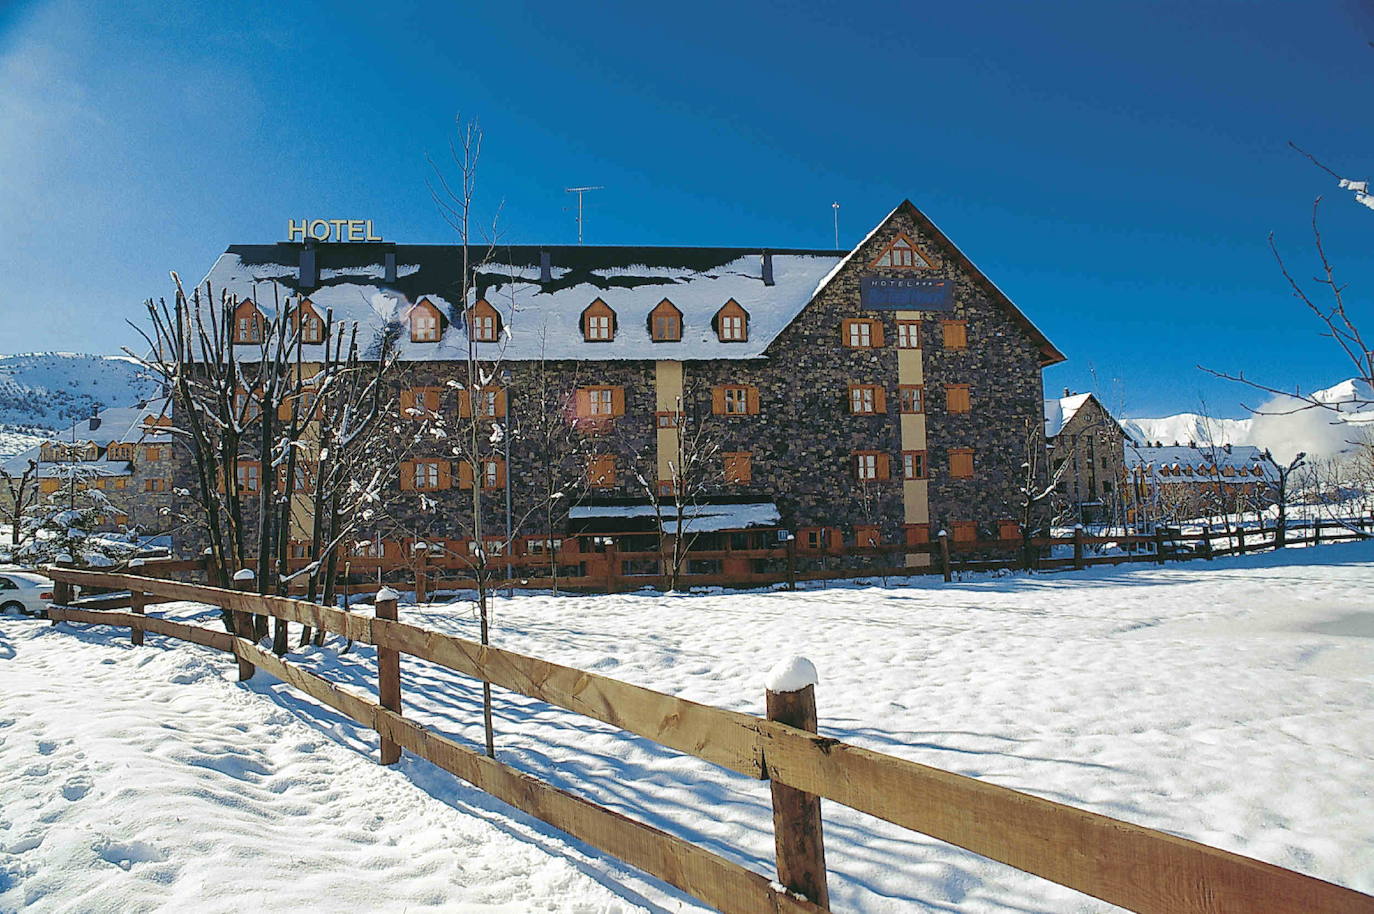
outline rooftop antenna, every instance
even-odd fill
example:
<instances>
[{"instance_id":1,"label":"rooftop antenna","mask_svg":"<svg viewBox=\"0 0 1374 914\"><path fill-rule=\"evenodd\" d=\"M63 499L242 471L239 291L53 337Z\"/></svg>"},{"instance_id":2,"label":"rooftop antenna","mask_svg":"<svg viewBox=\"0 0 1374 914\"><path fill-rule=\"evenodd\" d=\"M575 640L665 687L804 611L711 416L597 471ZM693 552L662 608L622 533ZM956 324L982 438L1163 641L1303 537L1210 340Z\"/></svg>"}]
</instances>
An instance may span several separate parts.
<instances>
[{"instance_id":1,"label":"rooftop antenna","mask_svg":"<svg viewBox=\"0 0 1374 914\"><path fill-rule=\"evenodd\" d=\"M583 245L583 198L585 193L600 189L604 189L604 186L584 186L565 188L565 192L576 193L578 197L578 213L577 217L578 237L578 244Z\"/></svg>"},{"instance_id":2,"label":"rooftop antenna","mask_svg":"<svg viewBox=\"0 0 1374 914\"><path fill-rule=\"evenodd\" d=\"M835 249L839 250L839 216L840 204L833 201L832 206L834 217L834 239Z\"/></svg>"}]
</instances>

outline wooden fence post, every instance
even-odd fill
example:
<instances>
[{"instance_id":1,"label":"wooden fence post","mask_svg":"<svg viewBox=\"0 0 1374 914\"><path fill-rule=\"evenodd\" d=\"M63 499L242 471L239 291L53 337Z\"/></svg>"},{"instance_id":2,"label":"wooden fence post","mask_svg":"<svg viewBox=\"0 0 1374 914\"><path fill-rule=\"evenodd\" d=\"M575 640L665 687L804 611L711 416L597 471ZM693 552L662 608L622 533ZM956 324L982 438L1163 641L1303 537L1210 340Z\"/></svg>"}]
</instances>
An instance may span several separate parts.
<instances>
[{"instance_id":1,"label":"wooden fence post","mask_svg":"<svg viewBox=\"0 0 1374 914\"><path fill-rule=\"evenodd\" d=\"M131 590L130 597L130 612L141 616L145 614L146 598L144 593L138 590ZM141 646L144 642L144 631L138 627L131 627L131 643L136 646Z\"/></svg>"},{"instance_id":2,"label":"wooden fence post","mask_svg":"<svg viewBox=\"0 0 1374 914\"><path fill-rule=\"evenodd\" d=\"M1073 535L1073 556L1075 569L1081 570L1085 569L1084 552L1084 531L1082 525L1080 524L1074 526Z\"/></svg>"},{"instance_id":3,"label":"wooden fence post","mask_svg":"<svg viewBox=\"0 0 1374 914\"><path fill-rule=\"evenodd\" d=\"M952 581L952 572L948 532L942 528L938 533L943 579L946 583Z\"/></svg>"},{"instance_id":4,"label":"wooden fence post","mask_svg":"<svg viewBox=\"0 0 1374 914\"><path fill-rule=\"evenodd\" d=\"M819 797L773 781L770 785L773 810L778 881L790 891L797 893L824 909L829 905L820 802ZM769 673L766 688L767 718L812 733L818 732L815 698L816 669L806 658L795 657L778 665Z\"/></svg>"},{"instance_id":5,"label":"wooden fence post","mask_svg":"<svg viewBox=\"0 0 1374 914\"><path fill-rule=\"evenodd\" d=\"M790 591L796 591L796 545L795 534L789 533L786 543L786 555L787 589Z\"/></svg>"},{"instance_id":6,"label":"wooden fence post","mask_svg":"<svg viewBox=\"0 0 1374 914\"><path fill-rule=\"evenodd\" d=\"M1237 541L1237 553L1243 556L1246 552L1245 527L1238 525L1236 529Z\"/></svg>"},{"instance_id":7,"label":"wooden fence post","mask_svg":"<svg viewBox=\"0 0 1374 914\"><path fill-rule=\"evenodd\" d=\"M1156 564L1163 565L1165 562L1165 557L1163 549L1164 539L1162 530L1156 525L1153 535L1153 542L1155 547L1156 559Z\"/></svg>"},{"instance_id":8,"label":"wooden fence post","mask_svg":"<svg viewBox=\"0 0 1374 914\"><path fill-rule=\"evenodd\" d=\"M1313 545L1321 545L1322 541L1322 528L1323 524L1322 520L1319 518L1315 520L1314 526Z\"/></svg>"},{"instance_id":9,"label":"wooden fence post","mask_svg":"<svg viewBox=\"0 0 1374 914\"><path fill-rule=\"evenodd\" d=\"M72 599L72 586L69 582L61 580L54 580L53 599L52 604L60 606L69 606ZM59 620L54 617L49 624L53 626L58 624ZM63 567L63 563L56 561L55 566L59 569Z\"/></svg>"},{"instance_id":10,"label":"wooden fence post","mask_svg":"<svg viewBox=\"0 0 1374 914\"><path fill-rule=\"evenodd\" d=\"M422 604L428 602L428 590L427 567L428 544L423 542L416 542L413 548L416 558L415 599L416 604Z\"/></svg>"},{"instance_id":11,"label":"wooden fence post","mask_svg":"<svg viewBox=\"0 0 1374 914\"><path fill-rule=\"evenodd\" d=\"M401 710L400 655L397 650L377 646L376 651L378 670L378 684L379 704L398 714ZM398 595L387 586L376 594L374 602L376 618L392 621L398 621ZM384 736L380 739L380 764L391 765L399 761L401 753L400 746Z\"/></svg>"},{"instance_id":12,"label":"wooden fence post","mask_svg":"<svg viewBox=\"0 0 1374 914\"><path fill-rule=\"evenodd\" d=\"M251 642L256 640L256 622L252 614L241 610L234 610L233 615L235 634L237 638L242 638ZM233 589L246 592L255 590L255 577L253 571L247 568L238 570L233 576ZM255 673L255 667L250 661L238 656L238 681L245 681L252 678Z\"/></svg>"}]
</instances>

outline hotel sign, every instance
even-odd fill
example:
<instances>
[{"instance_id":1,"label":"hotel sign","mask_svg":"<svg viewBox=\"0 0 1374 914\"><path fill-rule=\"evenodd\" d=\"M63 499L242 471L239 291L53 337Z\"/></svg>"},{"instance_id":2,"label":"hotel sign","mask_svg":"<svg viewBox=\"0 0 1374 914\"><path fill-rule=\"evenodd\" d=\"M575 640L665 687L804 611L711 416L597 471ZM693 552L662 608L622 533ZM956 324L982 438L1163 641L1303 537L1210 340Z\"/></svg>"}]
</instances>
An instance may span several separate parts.
<instances>
[{"instance_id":1,"label":"hotel sign","mask_svg":"<svg viewBox=\"0 0 1374 914\"><path fill-rule=\"evenodd\" d=\"M946 279L939 280L906 278L890 278L873 275L861 276L861 308L877 310L950 311L954 308L954 281Z\"/></svg>"},{"instance_id":2,"label":"hotel sign","mask_svg":"<svg viewBox=\"0 0 1374 914\"><path fill-rule=\"evenodd\" d=\"M382 238L374 234L372 220L314 219L303 219L298 222L294 220L288 220L288 242L299 240L304 241L311 239L319 241L346 242L381 242Z\"/></svg>"}]
</instances>

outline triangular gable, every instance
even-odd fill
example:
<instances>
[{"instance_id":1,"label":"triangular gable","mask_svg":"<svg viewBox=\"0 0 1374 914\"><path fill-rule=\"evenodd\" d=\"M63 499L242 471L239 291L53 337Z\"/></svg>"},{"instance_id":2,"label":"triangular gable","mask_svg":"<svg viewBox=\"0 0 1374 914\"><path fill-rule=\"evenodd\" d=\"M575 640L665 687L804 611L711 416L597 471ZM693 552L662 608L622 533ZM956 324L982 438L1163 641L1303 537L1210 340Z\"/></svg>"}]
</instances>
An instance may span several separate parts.
<instances>
[{"instance_id":1,"label":"triangular gable","mask_svg":"<svg viewBox=\"0 0 1374 914\"><path fill-rule=\"evenodd\" d=\"M1023 329L1039 351L1041 367L1059 363L1067 359L990 279L923 213L908 200L904 200L892 211L820 282L812 295L812 299L821 294L854 259L861 248L885 229L899 213L909 216L918 226L922 232L932 238L936 246L948 252L958 264L990 292L995 302L1003 308L1014 323Z\"/></svg>"},{"instance_id":2,"label":"triangular gable","mask_svg":"<svg viewBox=\"0 0 1374 914\"><path fill-rule=\"evenodd\" d=\"M879 255L870 262L869 267L875 269L912 269L919 270L934 269L940 266L939 259L928 254L904 233L899 232Z\"/></svg>"}]
</instances>

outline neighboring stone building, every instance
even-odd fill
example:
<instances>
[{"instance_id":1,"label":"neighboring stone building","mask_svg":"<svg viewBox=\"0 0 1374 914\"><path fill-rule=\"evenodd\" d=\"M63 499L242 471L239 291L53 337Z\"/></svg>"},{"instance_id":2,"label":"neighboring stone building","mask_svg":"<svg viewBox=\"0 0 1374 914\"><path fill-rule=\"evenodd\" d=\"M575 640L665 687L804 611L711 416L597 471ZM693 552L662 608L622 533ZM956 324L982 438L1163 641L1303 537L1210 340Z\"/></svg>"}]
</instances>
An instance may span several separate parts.
<instances>
[{"instance_id":1,"label":"neighboring stone building","mask_svg":"<svg viewBox=\"0 0 1374 914\"><path fill-rule=\"evenodd\" d=\"M77 488L102 491L111 508L99 528L117 532L127 528L148 532L163 532L169 525L162 509L186 504L173 493L172 479L177 460L173 452L173 439L166 429L171 422L167 401L158 399L132 406L105 409L37 446L3 461L0 470L17 477L34 460L40 495L51 498L70 484Z\"/></svg>"},{"instance_id":2,"label":"neighboring stone building","mask_svg":"<svg viewBox=\"0 0 1374 914\"><path fill-rule=\"evenodd\" d=\"M852 251L570 246L505 246L475 274L475 300L461 302L461 247L375 243L233 245L221 256L204 281L241 299L234 326L250 341L263 311L288 297L306 299L314 313L359 323L369 342L392 333L404 362L394 390L402 407L416 403L454 417L474 410L514 429L508 467L503 455L474 468L458 465L438 443L404 463L385 512L428 541L455 537L444 521L471 510L466 490L476 481L489 491L487 529L503 531L507 486L514 518L529 516L535 504L530 479L538 456L522 449L520 432L539 372L569 393L570 415L594 439L585 481L589 489L564 532L643 525L647 500L635 472L666 481L676 435L674 413L699 411L716 425L721 445L713 465L712 532L794 530L801 548L827 543L923 542L943 528L959 541L1013 535L1027 431L1041 429L1042 368L1064 357L987 277L910 202L903 202ZM463 389L469 332L483 361L500 367L476 406ZM540 530L527 525L516 538L538 541ZM399 536L378 525L377 540Z\"/></svg>"},{"instance_id":3,"label":"neighboring stone building","mask_svg":"<svg viewBox=\"0 0 1374 914\"><path fill-rule=\"evenodd\" d=\"M1123 477L1128 487L1128 519L1141 522L1178 522L1197 518L1245 513L1272 504L1278 474L1257 447L1224 445L1210 446L1184 445L1162 446L1138 446L1128 442L1125 452L1125 471Z\"/></svg>"},{"instance_id":4,"label":"neighboring stone building","mask_svg":"<svg viewBox=\"0 0 1374 914\"><path fill-rule=\"evenodd\" d=\"M1062 398L1044 400L1046 439L1051 474L1057 477L1054 504L1060 523L1105 523L1124 519L1122 513L1123 501L1121 487L1123 478L1125 435L1120 425L1092 393L1073 394L1066 388Z\"/></svg>"}]
</instances>

